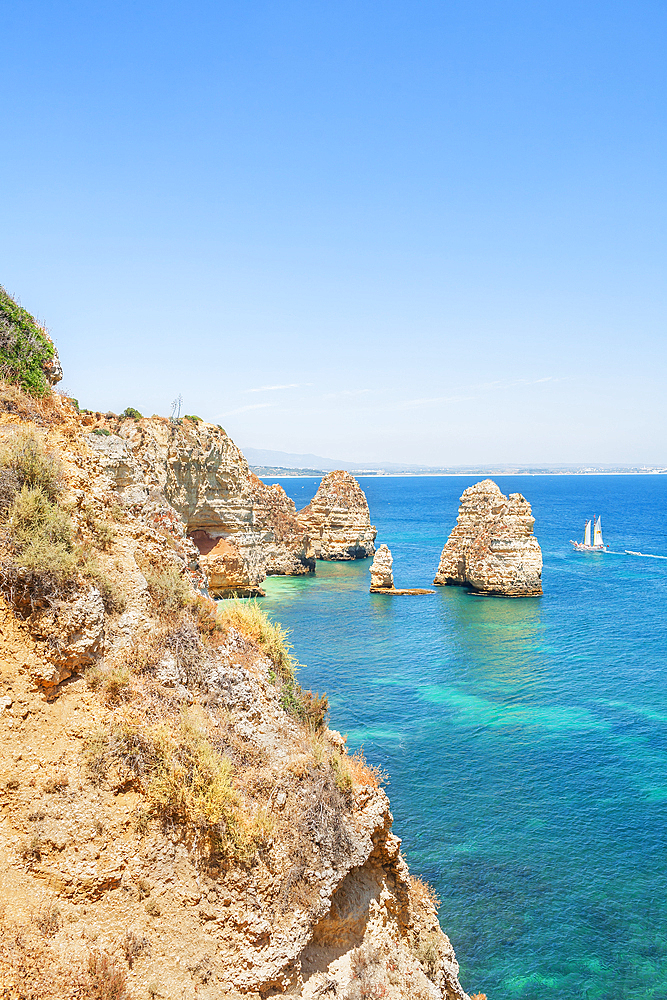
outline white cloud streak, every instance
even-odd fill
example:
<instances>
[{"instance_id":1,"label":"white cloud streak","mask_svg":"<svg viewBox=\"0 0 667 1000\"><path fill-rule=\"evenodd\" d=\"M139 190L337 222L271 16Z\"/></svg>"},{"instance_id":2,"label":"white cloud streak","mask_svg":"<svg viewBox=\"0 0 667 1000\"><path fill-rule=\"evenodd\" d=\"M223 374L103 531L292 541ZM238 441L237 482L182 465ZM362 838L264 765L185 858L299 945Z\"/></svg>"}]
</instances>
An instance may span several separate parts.
<instances>
[{"instance_id":1,"label":"white cloud streak","mask_svg":"<svg viewBox=\"0 0 667 1000\"><path fill-rule=\"evenodd\" d=\"M288 384L270 385L242 390L246 393L251 393L299 388L303 386L308 386L313 384L311 383L294 383Z\"/></svg>"}]
</instances>

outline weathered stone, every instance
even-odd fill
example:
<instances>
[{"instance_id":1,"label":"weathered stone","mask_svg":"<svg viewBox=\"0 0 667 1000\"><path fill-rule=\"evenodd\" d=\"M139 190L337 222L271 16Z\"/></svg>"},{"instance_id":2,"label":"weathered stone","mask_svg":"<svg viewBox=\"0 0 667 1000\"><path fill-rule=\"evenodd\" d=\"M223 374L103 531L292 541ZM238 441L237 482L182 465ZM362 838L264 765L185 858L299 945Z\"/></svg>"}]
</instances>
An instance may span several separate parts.
<instances>
[{"instance_id":1,"label":"weathered stone","mask_svg":"<svg viewBox=\"0 0 667 1000\"><path fill-rule=\"evenodd\" d=\"M241 597L262 596L263 592L258 584L258 580L251 572L247 561L237 547L224 538L220 538L207 554L200 557L201 564L208 578L209 593L214 597L227 597L235 595Z\"/></svg>"},{"instance_id":2,"label":"weathered stone","mask_svg":"<svg viewBox=\"0 0 667 1000\"><path fill-rule=\"evenodd\" d=\"M104 637L105 610L100 592L92 586L88 591L67 602L62 602L52 611L40 617L37 627L39 634L48 640L44 648L44 663L33 671L34 680L44 687L56 686L73 674L95 663L104 650Z\"/></svg>"},{"instance_id":3,"label":"weathered stone","mask_svg":"<svg viewBox=\"0 0 667 1000\"><path fill-rule=\"evenodd\" d=\"M534 520L529 502L518 492L506 497L492 480L487 479L465 490L462 496L457 523L443 549L434 583L438 585L467 585L482 593L516 597L541 595L542 552L533 532Z\"/></svg>"},{"instance_id":4,"label":"weathered stone","mask_svg":"<svg viewBox=\"0 0 667 1000\"><path fill-rule=\"evenodd\" d=\"M382 544L376 552L373 562L370 568L371 580L371 592L378 588L385 589L394 587L393 574L393 558L389 549L386 544Z\"/></svg>"},{"instance_id":5,"label":"weathered stone","mask_svg":"<svg viewBox=\"0 0 667 1000\"><path fill-rule=\"evenodd\" d=\"M297 519L295 506L279 485L268 486L251 473L243 455L223 429L207 423L184 420L179 423L160 418L126 420L109 436L90 433L87 438L103 469L121 495L124 504L136 514L147 515L149 505L168 507L177 514L202 554L207 555L220 538L228 541L242 557L245 568L230 565L231 554L227 554L233 590L257 588L267 574L298 575L314 572L314 553L307 534ZM215 591L229 590L221 581L212 585Z\"/></svg>"},{"instance_id":6,"label":"weathered stone","mask_svg":"<svg viewBox=\"0 0 667 1000\"><path fill-rule=\"evenodd\" d=\"M336 470L324 476L315 496L309 505L299 511L298 522L311 539L316 557L325 560L347 560L371 557L375 551L374 541L378 530L371 524L368 504L364 493L356 479L346 471Z\"/></svg>"}]
</instances>

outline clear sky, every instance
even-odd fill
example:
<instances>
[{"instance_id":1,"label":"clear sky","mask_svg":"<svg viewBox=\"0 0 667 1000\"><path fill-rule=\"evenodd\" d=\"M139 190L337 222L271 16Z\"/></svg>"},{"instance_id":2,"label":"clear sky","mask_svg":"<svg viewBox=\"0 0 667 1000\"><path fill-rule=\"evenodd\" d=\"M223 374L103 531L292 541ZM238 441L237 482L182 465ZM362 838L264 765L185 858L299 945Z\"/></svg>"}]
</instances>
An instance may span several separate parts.
<instances>
[{"instance_id":1,"label":"clear sky","mask_svg":"<svg viewBox=\"0 0 667 1000\"><path fill-rule=\"evenodd\" d=\"M667 462L666 193L667 5L662 1L421 0L154 0L5 0L2 6L2 153L0 160L0 282L49 327L61 353L67 389L90 408L169 413L171 399L182 392L185 411L221 423L240 445L353 459L440 464L498 462Z\"/></svg>"}]
</instances>

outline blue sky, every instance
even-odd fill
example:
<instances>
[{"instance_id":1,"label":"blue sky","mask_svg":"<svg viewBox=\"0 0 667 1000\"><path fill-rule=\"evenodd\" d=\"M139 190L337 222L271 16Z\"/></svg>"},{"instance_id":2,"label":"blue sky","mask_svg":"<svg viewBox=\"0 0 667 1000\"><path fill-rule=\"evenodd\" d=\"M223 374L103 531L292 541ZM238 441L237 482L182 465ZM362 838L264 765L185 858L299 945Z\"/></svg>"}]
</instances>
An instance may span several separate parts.
<instances>
[{"instance_id":1,"label":"blue sky","mask_svg":"<svg viewBox=\"0 0 667 1000\"><path fill-rule=\"evenodd\" d=\"M182 392L186 410L220 423L243 445L356 460L440 463L517 462L667 462L666 364L666 6L656 2L409 2L355 0L71 3L10 0L3 5L3 154L0 161L0 281L49 327L62 355L66 388L91 408L168 413L171 400Z\"/></svg>"}]
</instances>

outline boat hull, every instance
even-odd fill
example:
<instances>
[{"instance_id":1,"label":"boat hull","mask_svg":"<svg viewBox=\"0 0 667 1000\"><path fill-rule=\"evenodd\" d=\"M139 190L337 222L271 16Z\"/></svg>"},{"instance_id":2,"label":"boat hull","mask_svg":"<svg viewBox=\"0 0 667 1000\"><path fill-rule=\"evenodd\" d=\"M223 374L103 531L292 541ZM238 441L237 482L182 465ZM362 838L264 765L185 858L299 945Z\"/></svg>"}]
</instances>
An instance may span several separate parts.
<instances>
[{"instance_id":1,"label":"boat hull","mask_svg":"<svg viewBox=\"0 0 667 1000\"><path fill-rule=\"evenodd\" d=\"M599 545L595 546L591 545L587 545L584 543L578 542L571 540L571 543L576 551L591 552L601 552L608 551L608 547L605 545Z\"/></svg>"}]
</instances>

